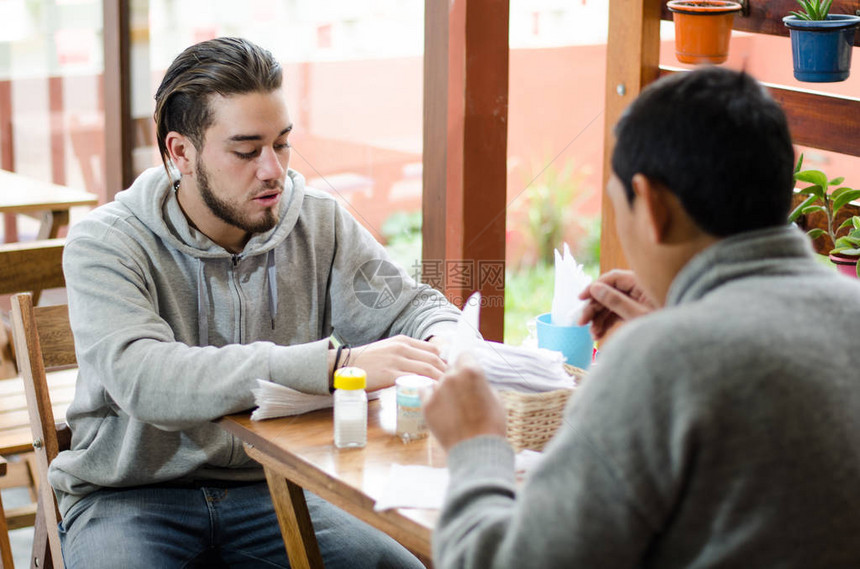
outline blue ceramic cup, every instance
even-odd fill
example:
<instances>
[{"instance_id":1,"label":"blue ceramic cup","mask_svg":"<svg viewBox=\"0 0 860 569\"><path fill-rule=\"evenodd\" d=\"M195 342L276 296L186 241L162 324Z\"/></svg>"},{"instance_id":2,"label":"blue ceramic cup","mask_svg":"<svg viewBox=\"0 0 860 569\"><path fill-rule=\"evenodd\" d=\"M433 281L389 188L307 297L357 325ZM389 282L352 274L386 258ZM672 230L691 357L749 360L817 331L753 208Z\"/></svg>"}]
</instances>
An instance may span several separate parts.
<instances>
[{"instance_id":1,"label":"blue ceramic cup","mask_svg":"<svg viewBox=\"0 0 860 569\"><path fill-rule=\"evenodd\" d=\"M536 320L536 327L538 347L558 351L565 356L567 364L587 370L591 363L594 343L590 333L590 324L582 326L556 326L551 323L551 313L546 313L538 316Z\"/></svg>"}]
</instances>

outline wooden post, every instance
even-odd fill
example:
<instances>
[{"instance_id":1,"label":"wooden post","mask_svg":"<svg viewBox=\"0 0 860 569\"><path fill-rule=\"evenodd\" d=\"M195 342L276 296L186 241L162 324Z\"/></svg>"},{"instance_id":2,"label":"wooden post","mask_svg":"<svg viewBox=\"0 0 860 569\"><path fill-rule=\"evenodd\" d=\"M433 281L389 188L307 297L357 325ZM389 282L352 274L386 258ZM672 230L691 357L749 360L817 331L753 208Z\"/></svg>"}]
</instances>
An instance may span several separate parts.
<instances>
[{"instance_id":1,"label":"wooden post","mask_svg":"<svg viewBox=\"0 0 860 569\"><path fill-rule=\"evenodd\" d=\"M2 80L0 84L0 168L10 171L14 171L14 151L12 117L12 80ZM17 219L15 214L3 214L4 232L3 242L7 243L14 242L18 240L17 225Z\"/></svg>"},{"instance_id":2,"label":"wooden post","mask_svg":"<svg viewBox=\"0 0 860 569\"><path fill-rule=\"evenodd\" d=\"M611 159L614 143L613 128L624 110L638 95L643 87L657 78L659 61L659 29L661 5L661 0L610 0L609 28L606 82L603 193L602 202L601 273L614 268L627 266L615 229L615 214L605 189L611 173Z\"/></svg>"},{"instance_id":3,"label":"wooden post","mask_svg":"<svg viewBox=\"0 0 860 569\"><path fill-rule=\"evenodd\" d=\"M104 92L105 124L105 201L112 201L116 193L130 186L134 178L132 166L133 131L131 107L130 79L131 75L130 54L130 15L129 0L104 0L103 6L104 24Z\"/></svg>"},{"instance_id":4,"label":"wooden post","mask_svg":"<svg viewBox=\"0 0 860 569\"><path fill-rule=\"evenodd\" d=\"M449 300L461 307L473 290L482 291L481 331L487 339L502 341L504 332L504 265L505 253L509 2L497 0L426 0L425 5L423 231L422 280L444 291Z\"/></svg>"},{"instance_id":5,"label":"wooden post","mask_svg":"<svg viewBox=\"0 0 860 569\"><path fill-rule=\"evenodd\" d=\"M64 78L60 76L50 76L48 80L49 110L50 140L51 180L54 184L63 185L67 184L65 141L65 129L63 96L64 90Z\"/></svg>"}]
</instances>

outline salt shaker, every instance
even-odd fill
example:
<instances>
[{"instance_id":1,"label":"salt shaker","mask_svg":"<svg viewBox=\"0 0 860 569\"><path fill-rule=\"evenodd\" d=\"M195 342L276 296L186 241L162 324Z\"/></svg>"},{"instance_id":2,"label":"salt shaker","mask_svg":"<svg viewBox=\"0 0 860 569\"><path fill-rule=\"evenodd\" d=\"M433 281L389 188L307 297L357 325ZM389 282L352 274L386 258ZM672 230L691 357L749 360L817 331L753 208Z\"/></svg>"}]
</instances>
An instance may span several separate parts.
<instances>
[{"instance_id":1,"label":"salt shaker","mask_svg":"<svg viewBox=\"0 0 860 569\"><path fill-rule=\"evenodd\" d=\"M334 443L337 448L365 447L367 439L367 414L366 373L363 369L355 367L346 367L334 371Z\"/></svg>"}]
</instances>

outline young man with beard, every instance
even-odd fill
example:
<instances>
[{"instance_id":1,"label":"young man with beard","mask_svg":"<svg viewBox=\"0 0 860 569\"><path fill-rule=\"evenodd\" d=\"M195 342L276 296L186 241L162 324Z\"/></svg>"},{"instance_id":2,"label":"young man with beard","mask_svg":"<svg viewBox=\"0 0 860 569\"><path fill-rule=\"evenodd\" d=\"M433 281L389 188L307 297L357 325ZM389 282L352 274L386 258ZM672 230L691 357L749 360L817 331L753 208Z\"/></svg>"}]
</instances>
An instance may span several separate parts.
<instances>
[{"instance_id":1,"label":"young man with beard","mask_svg":"<svg viewBox=\"0 0 860 569\"><path fill-rule=\"evenodd\" d=\"M308 393L329 394L336 355L330 335L352 346L350 363L368 371L369 390L390 386L398 375L413 373L439 378L445 367L436 344L425 341L450 329L459 314L439 293L414 283L400 268L401 292L386 303L364 303L356 296L353 281L360 268L390 262L383 248L333 198L305 187L302 176L289 168L291 121L285 101L281 67L268 51L242 39L222 38L194 45L175 58L156 94L157 139L165 167L145 171L129 189L76 225L68 236L64 261L71 319L80 368L75 398L66 415L72 430L72 447L54 460L49 473L63 516L61 535L66 567L289 567L288 560L261 467L246 456L240 443L211 422L216 418L253 407L252 389L258 377ZM307 501L326 567L421 567L420 563L396 542L309 493Z\"/></svg>"},{"instance_id":2,"label":"young man with beard","mask_svg":"<svg viewBox=\"0 0 860 569\"><path fill-rule=\"evenodd\" d=\"M519 488L514 481L514 454L505 441L505 415L479 370L468 364L445 375L425 408L427 423L448 452L450 483L434 541L434 567L483 569L568 567L689 569L727 567L835 568L860 567L860 349L860 285L815 261L807 236L786 223L793 189L793 150L784 113L762 86L746 74L714 67L666 77L645 89L620 120L607 192L615 210L620 241L635 276L617 272L592 285L584 296L592 301L587 313L600 337L616 320L637 314L607 341L597 365L570 401L558 433L545 449L543 460Z\"/></svg>"}]
</instances>

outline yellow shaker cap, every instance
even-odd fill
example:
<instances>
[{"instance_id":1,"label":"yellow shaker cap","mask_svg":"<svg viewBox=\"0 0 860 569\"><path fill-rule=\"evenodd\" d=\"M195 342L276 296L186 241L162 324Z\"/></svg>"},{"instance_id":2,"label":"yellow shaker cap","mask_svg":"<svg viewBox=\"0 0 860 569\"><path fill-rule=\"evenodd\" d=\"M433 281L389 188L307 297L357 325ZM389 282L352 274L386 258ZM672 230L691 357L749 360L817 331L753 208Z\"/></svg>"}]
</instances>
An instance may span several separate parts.
<instances>
[{"instance_id":1,"label":"yellow shaker cap","mask_svg":"<svg viewBox=\"0 0 860 569\"><path fill-rule=\"evenodd\" d=\"M356 367L344 367L335 371L334 376L334 388L346 390L365 390L367 374L363 369Z\"/></svg>"}]
</instances>

